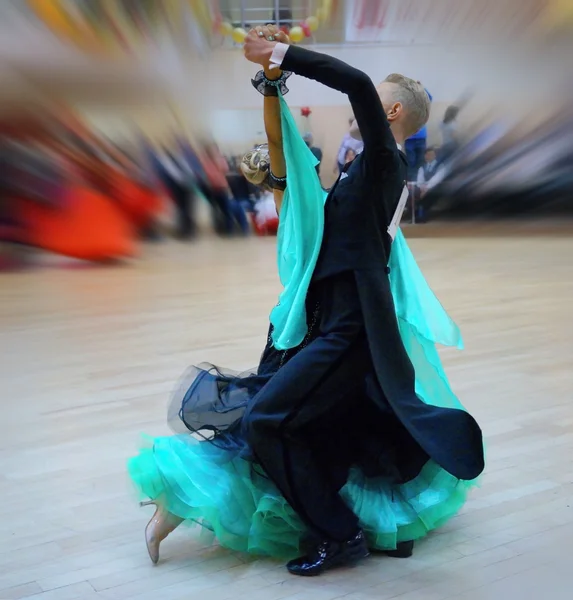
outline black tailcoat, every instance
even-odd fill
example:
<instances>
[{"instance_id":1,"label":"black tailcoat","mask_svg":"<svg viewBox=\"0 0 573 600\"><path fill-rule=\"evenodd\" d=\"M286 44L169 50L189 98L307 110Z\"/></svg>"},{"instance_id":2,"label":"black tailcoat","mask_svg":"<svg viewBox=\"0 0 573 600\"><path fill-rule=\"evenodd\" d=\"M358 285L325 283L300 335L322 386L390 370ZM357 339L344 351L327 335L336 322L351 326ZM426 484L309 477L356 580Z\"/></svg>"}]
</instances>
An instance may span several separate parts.
<instances>
[{"instance_id":1,"label":"black tailcoat","mask_svg":"<svg viewBox=\"0 0 573 600\"><path fill-rule=\"evenodd\" d=\"M471 480L480 475L484 467L484 454L481 430L472 416L465 411L428 406L415 393L414 370L401 340L388 275L388 265L392 242L388 229L405 184L407 165L406 157L398 148L375 86L366 74L332 57L291 46L284 57L281 69L312 79L348 95L364 142L364 150L344 171L329 193L325 207L325 222L323 243L314 275L315 282L346 272L353 271L374 370L384 398L403 425L426 453L452 475L464 480Z\"/></svg>"}]
</instances>

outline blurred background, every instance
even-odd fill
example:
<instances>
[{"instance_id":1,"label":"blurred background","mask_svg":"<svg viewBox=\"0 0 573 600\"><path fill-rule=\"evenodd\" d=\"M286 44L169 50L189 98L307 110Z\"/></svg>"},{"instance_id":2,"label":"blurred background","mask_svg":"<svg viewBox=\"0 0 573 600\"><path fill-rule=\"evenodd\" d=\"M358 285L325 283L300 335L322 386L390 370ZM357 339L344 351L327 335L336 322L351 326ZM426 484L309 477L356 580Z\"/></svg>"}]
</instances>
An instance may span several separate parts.
<instances>
[{"instance_id":1,"label":"blurred background","mask_svg":"<svg viewBox=\"0 0 573 600\"><path fill-rule=\"evenodd\" d=\"M135 600L226 599L431 598L437 600L571 599L573 536L573 404L571 299L573 295L573 0L0 0L0 409L0 598ZM407 141L409 201L401 227L429 283L463 332L466 351L440 350L453 388L481 425L487 438L488 464L483 484L453 523L416 548L416 557L404 563L375 562L313 585L286 581L274 561L252 562L184 533L165 546L166 565L151 567L142 539L147 515L138 513L126 484L125 462L136 450L140 434L170 434L164 410L177 381L189 366L207 361L244 372L256 365L267 338L269 312L280 294L275 242L278 220L272 196L247 182L240 169L243 155L265 140L261 97L250 84L258 68L244 59L241 44L250 26L277 22L297 44L331 54L365 71L376 83L397 71L422 82L433 101L428 126ZM294 75L286 98L301 133L319 161L321 182L327 190L362 147L348 137L352 112L346 96Z\"/></svg>"},{"instance_id":2,"label":"blurred background","mask_svg":"<svg viewBox=\"0 0 573 600\"><path fill-rule=\"evenodd\" d=\"M266 193L247 184L240 171L241 156L264 139L261 99L249 83L256 69L242 56L241 43L250 26L278 22L294 41L334 55L366 71L376 82L394 71L422 80L433 100L430 123L407 143L411 200L405 219L419 229L428 222L511 218L544 219L571 215L573 180L571 172L573 112L570 56L573 2L566 0L168 0L4 0L0 5L0 235L4 267L10 267L23 246L71 257L99 261L137 255L141 240L190 239L211 232L226 236L275 233L277 217ZM320 175L326 189L336 180L340 166L361 149L346 136L352 112L344 96L308 80L293 77L288 102L309 145L321 160Z\"/></svg>"}]
</instances>

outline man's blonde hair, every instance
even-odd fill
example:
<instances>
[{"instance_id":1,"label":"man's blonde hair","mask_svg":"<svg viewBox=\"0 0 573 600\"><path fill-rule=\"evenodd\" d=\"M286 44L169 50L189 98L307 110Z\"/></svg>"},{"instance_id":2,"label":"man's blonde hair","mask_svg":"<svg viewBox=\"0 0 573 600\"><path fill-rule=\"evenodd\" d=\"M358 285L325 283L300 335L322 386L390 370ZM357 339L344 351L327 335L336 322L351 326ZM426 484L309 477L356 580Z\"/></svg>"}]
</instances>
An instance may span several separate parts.
<instances>
[{"instance_id":1,"label":"man's blonde hair","mask_svg":"<svg viewBox=\"0 0 573 600\"><path fill-rule=\"evenodd\" d=\"M396 73L388 76L384 82L395 84L395 89L393 97L394 101L401 103L406 114L404 119L405 133L408 137L418 132L429 120L431 104L430 97L420 82Z\"/></svg>"}]
</instances>

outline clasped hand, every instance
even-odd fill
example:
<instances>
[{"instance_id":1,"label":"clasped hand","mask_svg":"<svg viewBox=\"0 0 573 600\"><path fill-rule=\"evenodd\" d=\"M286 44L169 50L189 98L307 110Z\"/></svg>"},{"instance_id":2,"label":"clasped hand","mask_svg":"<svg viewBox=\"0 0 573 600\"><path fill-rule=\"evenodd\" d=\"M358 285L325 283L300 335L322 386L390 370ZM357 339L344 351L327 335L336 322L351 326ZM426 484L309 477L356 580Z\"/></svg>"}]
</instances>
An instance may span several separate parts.
<instances>
[{"instance_id":1,"label":"clasped hand","mask_svg":"<svg viewBox=\"0 0 573 600\"><path fill-rule=\"evenodd\" d=\"M250 30L245 40L244 47L244 54L248 61L261 65L268 72L272 54L275 46L278 42L287 44L291 43L289 37L275 25L268 25L264 26L258 26Z\"/></svg>"}]
</instances>

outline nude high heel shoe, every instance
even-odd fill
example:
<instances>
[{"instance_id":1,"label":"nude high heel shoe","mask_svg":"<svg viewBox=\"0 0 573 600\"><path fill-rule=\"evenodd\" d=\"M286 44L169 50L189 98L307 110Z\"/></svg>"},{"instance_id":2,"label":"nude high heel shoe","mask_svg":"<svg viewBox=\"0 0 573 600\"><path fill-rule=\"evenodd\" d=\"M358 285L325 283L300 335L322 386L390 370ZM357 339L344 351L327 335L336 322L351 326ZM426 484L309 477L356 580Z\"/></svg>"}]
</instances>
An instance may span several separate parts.
<instances>
[{"instance_id":1,"label":"nude high heel shoe","mask_svg":"<svg viewBox=\"0 0 573 600\"><path fill-rule=\"evenodd\" d=\"M174 531L183 520L160 507L154 499L149 501L140 503L141 507L152 505L156 507L155 512L145 528L145 537L146 545L151 561L155 566L159 560L159 550L161 542L173 531Z\"/></svg>"}]
</instances>

